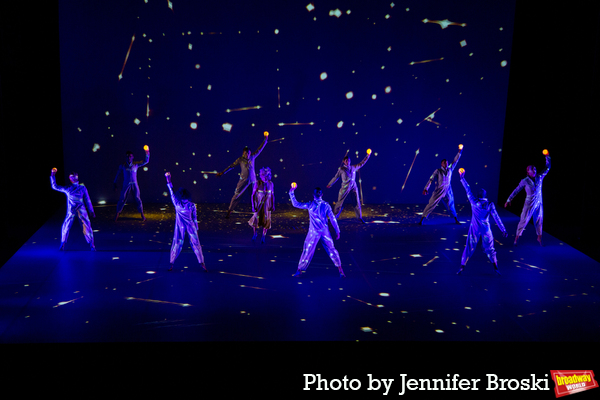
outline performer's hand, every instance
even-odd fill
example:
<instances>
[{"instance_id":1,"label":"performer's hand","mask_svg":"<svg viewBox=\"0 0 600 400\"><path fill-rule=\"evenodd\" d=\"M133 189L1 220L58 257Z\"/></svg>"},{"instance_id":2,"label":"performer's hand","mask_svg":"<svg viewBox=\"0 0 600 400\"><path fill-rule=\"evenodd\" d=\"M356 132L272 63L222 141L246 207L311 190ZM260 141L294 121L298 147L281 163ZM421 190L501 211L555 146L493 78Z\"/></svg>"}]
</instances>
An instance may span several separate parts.
<instances>
[{"instance_id":1,"label":"performer's hand","mask_svg":"<svg viewBox=\"0 0 600 400\"><path fill-rule=\"evenodd\" d=\"M506 237L508 236L508 234L505 230L503 233L503 237L507 238Z\"/></svg>"},{"instance_id":2,"label":"performer's hand","mask_svg":"<svg viewBox=\"0 0 600 400\"><path fill-rule=\"evenodd\" d=\"M424 189L423 191L423 195L427 195L428 193L427 189Z\"/></svg>"},{"instance_id":3,"label":"performer's hand","mask_svg":"<svg viewBox=\"0 0 600 400\"><path fill-rule=\"evenodd\" d=\"M509 201L507 201L504 206L506 208L511 205L511 202Z\"/></svg>"},{"instance_id":4,"label":"performer's hand","mask_svg":"<svg viewBox=\"0 0 600 400\"><path fill-rule=\"evenodd\" d=\"M224 174L221 172L220 172L216 174L216 177L220 177Z\"/></svg>"},{"instance_id":5,"label":"performer's hand","mask_svg":"<svg viewBox=\"0 0 600 400\"><path fill-rule=\"evenodd\" d=\"M332 186L328 185L325 187L329 189L329 188Z\"/></svg>"},{"instance_id":6,"label":"performer's hand","mask_svg":"<svg viewBox=\"0 0 600 400\"><path fill-rule=\"evenodd\" d=\"M94 212L91 213L91 214L93 218L96 218L96 216Z\"/></svg>"},{"instance_id":7,"label":"performer's hand","mask_svg":"<svg viewBox=\"0 0 600 400\"><path fill-rule=\"evenodd\" d=\"M56 168L52 168L51 171L51 176L55 176L55 175L57 171L57 170Z\"/></svg>"},{"instance_id":8,"label":"performer's hand","mask_svg":"<svg viewBox=\"0 0 600 400\"><path fill-rule=\"evenodd\" d=\"M340 238L340 234L338 231L337 235L336 240L339 240Z\"/></svg>"}]
</instances>

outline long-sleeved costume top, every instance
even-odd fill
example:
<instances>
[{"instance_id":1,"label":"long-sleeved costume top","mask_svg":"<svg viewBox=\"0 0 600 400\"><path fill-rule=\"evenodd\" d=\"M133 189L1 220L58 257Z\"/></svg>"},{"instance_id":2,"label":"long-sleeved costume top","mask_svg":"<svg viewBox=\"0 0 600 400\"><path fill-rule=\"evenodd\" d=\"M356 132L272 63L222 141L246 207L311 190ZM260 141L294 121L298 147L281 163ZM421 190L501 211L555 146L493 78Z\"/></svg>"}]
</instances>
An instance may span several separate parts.
<instances>
[{"instance_id":1,"label":"long-sleeved costume top","mask_svg":"<svg viewBox=\"0 0 600 400\"><path fill-rule=\"evenodd\" d=\"M347 166L343 164L339 167L337 172L335 176L330 181L327 186L331 186L341 177L342 181L341 188L340 186L339 196L347 195L352 189L357 188L356 181L356 173L359 169L363 167L368 160L370 156L368 153L363 160L359 163L355 165L349 165Z\"/></svg>"},{"instance_id":2,"label":"long-sleeved costume top","mask_svg":"<svg viewBox=\"0 0 600 400\"><path fill-rule=\"evenodd\" d=\"M56 184L55 176L50 176L51 185L52 189L65 193L67 197L67 213L74 212L81 207L85 208L86 206L93 214L93 206L86 187L78 183L72 184L69 186L60 186Z\"/></svg>"},{"instance_id":3,"label":"long-sleeved costume top","mask_svg":"<svg viewBox=\"0 0 600 400\"><path fill-rule=\"evenodd\" d=\"M526 197L521 214L519 223L517 227L517 236L521 236L530 219L533 219L537 235L542 235L543 229L543 212L542 189L542 183L550 168L550 156L546 156L546 169L541 173L536 175L534 179L532 179L528 176L520 181L520 182L516 189L512 192L507 201L510 202L524 187L526 192Z\"/></svg>"},{"instance_id":4,"label":"long-sleeved costume top","mask_svg":"<svg viewBox=\"0 0 600 400\"><path fill-rule=\"evenodd\" d=\"M123 174L123 186L125 187L130 184L137 184L137 172L138 168L145 166L149 163L149 154L147 151L144 161L135 161L131 163L126 162L120 165L117 173L114 180L114 184L116 184L119 177L119 175Z\"/></svg>"},{"instance_id":5,"label":"long-sleeved costume top","mask_svg":"<svg viewBox=\"0 0 600 400\"><path fill-rule=\"evenodd\" d=\"M310 223L309 226L309 231L328 232L328 224L327 219L329 218L337 234L340 234L340 228L329 204L322 199L310 201L305 203L299 202L296 199L293 191L289 191L289 195L293 206L297 208L308 210Z\"/></svg>"},{"instance_id":6,"label":"long-sleeved costume top","mask_svg":"<svg viewBox=\"0 0 600 400\"><path fill-rule=\"evenodd\" d=\"M546 156L546 169L541 173L536 175L534 179L532 179L528 176L520 181L519 185L515 189L508 198L507 202L511 202L516 195L524 188L526 192L525 204L534 207L542 203L542 184L543 180L549 171L550 169L550 156Z\"/></svg>"},{"instance_id":7,"label":"long-sleeved costume top","mask_svg":"<svg viewBox=\"0 0 600 400\"><path fill-rule=\"evenodd\" d=\"M260 154L264 148L267 142L266 136L265 138L259 147L255 152L251 153L249 157L240 156L229 166L223 171L223 175L224 174L230 171L238 165L240 165L241 170L240 175L240 181L248 181L253 184L256 183L256 175L254 165L255 160Z\"/></svg>"},{"instance_id":8,"label":"long-sleeved costume top","mask_svg":"<svg viewBox=\"0 0 600 400\"><path fill-rule=\"evenodd\" d=\"M173 264L181 252L186 231L190 238L190 244L200 264L204 264L204 258L198 236L197 211L196 204L190 201L177 199L173 191L172 183L167 183L173 205L176 211L176 220L174 230L174 236L171 248L170 257L170 263Z\"/></svg>"},{"instance_id":9,"label":"long-sleeved costume top","mask_svg":"<svg viewBox=\"0 0 600 400\"><path fill-rule=\"evenodd\" d=\"M478 198L473 195L468 184L463 175L461 182L466 191L472 210L472 216L467 238L466 246L462 255L461 264L465 265L475 250L480 236L482 240L483 249L492 263L496 264L497 260L494 245L494 240L489 221L489 217L491 214L502 233L506 233L506 230L496 210L494 203L487 200L487 198Z\"/></svg>"},{"instance_id":10,"label":"long-sleeved costume top","mask_svg":"<svg viewBox=\"0 0 600 400\"><path fill-rule=\"evenodd\" d=\"M290 191L289 195L294 207L308 210L310 223L308 232L304 243L302 252L298 266L298 270L306 270L311 261L318 243L321 240L330 258L337 267L341 267L341 262L339 253L335 248L328 226L327 217L331 222L338 236L340 231L337 221L329 204L321 199L315 200L305 203L298 202L295 197L294 191Z\"/></svg>"},{"instance_id":11,"label":"long-sleeved costume top","mask_svg":"<svg viewBox=\"0 0 600 400\"><path fill-rule=\"evenodd\" d=\"M487 200L487 198L478 198L473 195L467 182L464 177L461 177L461 182L466 191L469 202L470 202L472 211L471 226L475 228L479 233L490 229L489 216L491 215L502 232L507 232L496 210L494 203Z\"/></svg>"},{"instance_id":12,"label":"long-sleeved costume top","mask_svg":"<svg viewBox=\"0 0 600 400\"><path fill-rule=\"evenodd\" d=\"M88 243L93 246L94 241L93 234L86 207L87 206L92 214L94 214L92 203L87 190L84 186L78 183L72 184L69 186L60 186L56 184L55 177L51 175L50 178L52 189L65 193L67 197L67 213L61 229L61 243L66 243L68 238L70 229L74 220L75 216L78 216L82 225L84 235Z\"/></svg>"},{"instance_id":13,"label":"long-sleeved costume top","mask_svg":"<svg viewBox=\"0 0 600 400\"><path fill-rule=\"evenodd\" d=\"M446 169L441 167L435 170L429 179L425 187L425 190L428 190L433 181L437 178L437 183L436 192L439 191L442 196L449 191L451 191L451 177L454 170L461 156L462 152L460 150L455 157L452 163L448 164Z\"/></svg>"},{"instance_id":14,"label":"long-sleeved costume top","mask_svg":"<svg viewBox=\"0 0 600 400\"><path fill-rule=\"evenodd\" d=\"M188 227L194 227L197 231L197 211L196 204L187 200L178 200L173 191L172 182L167 184L169 190L172 202L175 207L176 213L176 224Z\"/></svg>"}]
</instances>

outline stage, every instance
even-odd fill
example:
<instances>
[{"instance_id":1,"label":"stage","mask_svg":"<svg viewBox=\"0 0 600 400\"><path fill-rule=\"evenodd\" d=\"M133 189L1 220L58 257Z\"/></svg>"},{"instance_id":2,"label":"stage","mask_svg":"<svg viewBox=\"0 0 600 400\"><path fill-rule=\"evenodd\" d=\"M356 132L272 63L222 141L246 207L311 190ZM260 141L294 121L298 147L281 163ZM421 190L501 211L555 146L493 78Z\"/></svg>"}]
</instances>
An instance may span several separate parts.
<instances>
[{"instance_id":1,"label":"stage","mask_svg":"<svg viewBox=\"0 0 600 400\"><path fill-rule=\"evenodd\" d=\"M115 205L95 206L96 218L91 220L97 252L90 251L77 221L73 225L65 253L59 251L60 229L65 211L60 209L0 270L0 343L51 343L340 341L347 342L394 341L431 342L557 342L598 341L600 330L599 298L600 278L599 263L546 233L543 248L538 245L533 225L529 225L516 248L512 244L519 217L500 207L498 211L510 235L504 239L494 224L493 229L501 276L497 276L480 245L461 276L457 274L471 216L469 205L458 205L460 226L439 206L423 227L417 225L423 205L364 205L365 225L356 221L352 207L346 207L340 218L341 238L335 242L347 277L343 280L320 244L305 275L293 279L308 226L308 213L288 205L277 205L265 244L252 240L252 229L246 224L252 213L246 203L225 220L225 204L198 204L199 236L209 273L202 272L187 240L173 271L168 271L170 246L175 219L173 206L167 201L163 204L145 204L147 222L141 222L134 205L128 204L117 223L113 221Z\"/></svg>"}]
</instances>

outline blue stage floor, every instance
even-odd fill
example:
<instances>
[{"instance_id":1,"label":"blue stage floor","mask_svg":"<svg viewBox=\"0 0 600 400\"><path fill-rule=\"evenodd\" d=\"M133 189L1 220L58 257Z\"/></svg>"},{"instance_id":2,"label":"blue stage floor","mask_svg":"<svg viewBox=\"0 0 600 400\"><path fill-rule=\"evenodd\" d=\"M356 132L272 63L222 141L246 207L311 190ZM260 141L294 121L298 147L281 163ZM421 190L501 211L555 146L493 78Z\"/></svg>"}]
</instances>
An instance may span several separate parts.
<instances>
[{"instance_id":1,"label":"blue stage floor","mask_svg":"<svg viewBox=\"0 0 600 400\"><path fill-rule=\"evenodd\" d=\"M517 248L512 246L518 217L502 209L498 209L510 236L503 239L497 227L493 226L501 276L496 276L480 245L461 276L456 275L466 238L470 208L459 206L460 226L444 213L432 215L425 226L416 226L421 206L363 206L366 225L356 222L351 206L340 217L341 237L336 243L348 278L342 280L320 244L308 271L299 279L291 277L296 269L308 223L307 212L279 205L265 244L251 242L252 231L246 222L251 216L248 205L225 220L225 205L199 205L200 237L209 273L202 272L187 241L173 271L167 271L174 218L172 205L146 205L147 222L142 222L129 204L118 222L113 222L114 206L96 207L97 218L92 219L97 252L89 251L78 222L73 225L66 253L58 251L63 210L46 223L0 270L0 343L64 343L341 341L350 342L391 341L430 342L599 342L600 335L600 263L545 233L545 248L538 245L532 224L528 227Z\"/></svg>"}]
</instances>

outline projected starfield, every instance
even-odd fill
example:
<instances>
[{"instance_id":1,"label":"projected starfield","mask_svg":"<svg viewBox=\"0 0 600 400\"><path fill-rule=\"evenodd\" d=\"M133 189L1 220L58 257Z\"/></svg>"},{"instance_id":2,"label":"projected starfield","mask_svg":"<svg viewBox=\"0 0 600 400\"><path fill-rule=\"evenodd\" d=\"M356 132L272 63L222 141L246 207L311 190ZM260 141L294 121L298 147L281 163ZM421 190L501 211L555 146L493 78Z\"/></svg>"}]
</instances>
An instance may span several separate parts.
<instances>
[{"instance_id":1,"label":"projected starfield","mask_svg":"<svg viewBox=\"0 0 600 400\"><path fill-rule=\"evenodd\" d=\"M290 202L286 190L296 181L299 197L311 195L314 186L326 187L347 154L355 165L372 149L371 157L356 178L364 204L428 203L422 192L430 176L443 159L453 160L460 144L465 145L458 166L467 169L472 187L485 187L491 199L496 199L501 158L515 2L445 1L163 1L153 0L80 2L60 1L61 96L65 170L77 170L95 204L117 204L119 191L112 191L115 177L129 150L137 161L144 160L144 145L149 147L153 158L136 173L143 202L169 202L163 174L170 171L176 184L189 189L195 202L228 204L238 181L239 168L221 176L217 176L239 157L247 145L254 152L263 142L263 132L269 132L268 141L255 161L255 169L271 168L277 202ZM336 201L339 183L324 191L324 200ZM463 192L455 189L457 202L467 202ZM250 203L250 193L244 194L240 204Z\"/></svg>"}]
</instances>

